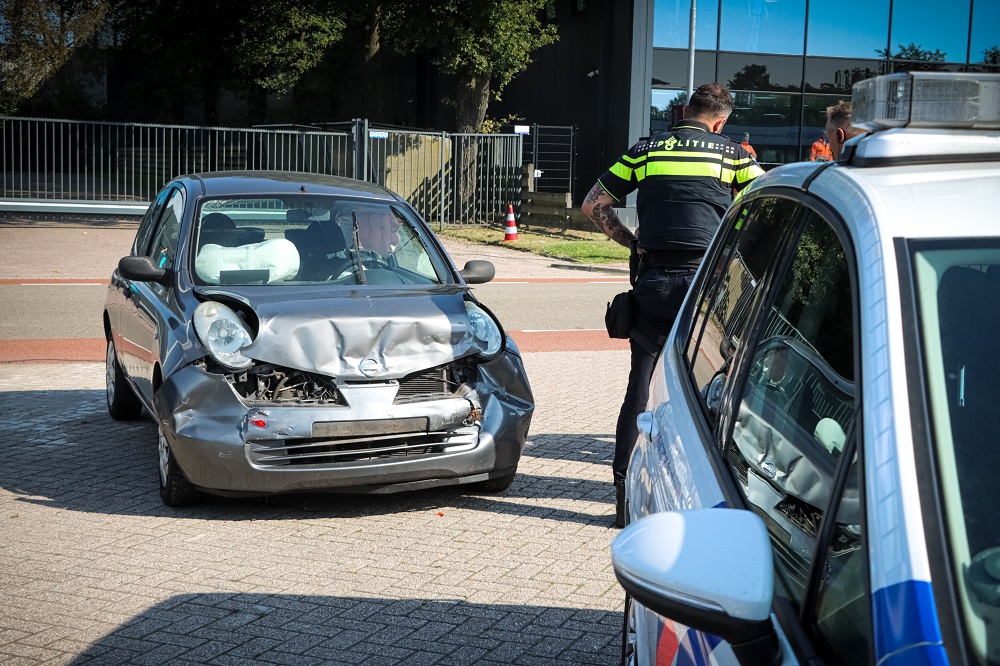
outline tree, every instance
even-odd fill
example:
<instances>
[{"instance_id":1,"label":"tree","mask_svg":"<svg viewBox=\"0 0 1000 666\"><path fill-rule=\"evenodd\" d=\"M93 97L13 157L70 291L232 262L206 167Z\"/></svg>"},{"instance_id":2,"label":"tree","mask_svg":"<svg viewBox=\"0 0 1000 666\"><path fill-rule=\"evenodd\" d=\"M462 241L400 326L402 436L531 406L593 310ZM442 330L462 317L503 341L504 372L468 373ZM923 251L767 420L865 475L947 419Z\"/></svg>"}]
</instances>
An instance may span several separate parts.
<instances>
[{"instance_id":1,"label":"tree","mask_svg":"<svg viewBox=\"0 0 1000 666\"><path fill-rule=\"evenodd\" d=\"M442 72L456 76L456 128L458 132L477 132L485 119L490 98L499 99L502 92L514 77L526 69L535 50L556 40L555 25L541 25L538 14L545 8L545 0L482 0L472 3L461 0L415 0L407 3L399 3L386 21L396 49L402 52L428 51L433 64Z\"/></svg>"},{"instance_id":2,"label":"tree","mask_svg":"<svg viewBox=\"0 0 1000 666\"><path fill-rule=\"evenodd\" d=\"M1000 46L995 45L983 50L983 63L991 65L1000 65Z\"/></svg>"},{"instance_id":3,"label":"tree","mask_svg":"<svg viewBox=\"0 0 1000 666\"><path fill-rule=\"evenodd\" d=\"M206 124L218 123L217 100L224 89L239 93L262 106L266 93L284 95L292 89L303 73L316 66L325 54L329 46L341 38L345 24L339 12L327 0L216 0L201 2L194 0L151 0L141 3L118 0L115 16L116 26L122 35L123 66L141 68L141 74L133 77L144 84L133 90L134 99L156 106L170 120L181 120L185 104L202 103Z\"/></svg>"},{"instance_id":4,"label":"tree","mask_svg":"<svg viewBox=\"0 0 1000 666\"><path fill-rule=\"evenodd\" d=\"M32 97L46 80L61 68L69 59L73 49L91 38L103 21L107 8L104 0L0 0L0 113L7 115L15 112L20 103Z\"/></svg>"},{"instance_id":5,"label":"tree","mask_svg":"<svg viewBox=\"0 0 1000 666\"><path fill-rule=\"evenodd\" d=\"M887 50L876 50L877 55L882 58L904 62L894 64L894 71L943 71L945 67L941 64L945 61L946 53L936 49L932 51L924 49L919 45L912 42L904 46L901 43L898 47L898 51L894 54Z\"/></svg>"}]
</instances>

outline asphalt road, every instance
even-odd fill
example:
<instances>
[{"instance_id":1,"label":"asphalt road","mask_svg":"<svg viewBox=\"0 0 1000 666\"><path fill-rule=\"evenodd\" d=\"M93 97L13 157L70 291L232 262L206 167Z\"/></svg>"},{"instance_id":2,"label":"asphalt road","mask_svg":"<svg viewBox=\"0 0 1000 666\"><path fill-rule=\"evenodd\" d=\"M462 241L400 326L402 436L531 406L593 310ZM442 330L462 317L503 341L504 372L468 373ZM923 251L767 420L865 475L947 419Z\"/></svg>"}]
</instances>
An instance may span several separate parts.
<instances>
[{"instance_id":1,"label":"asphalt road","mask_svg":"<svg viewBox=\"0 0 1000 666\"><path fill-rule=\"evenodd\" d=\"M119 258L128 253L135 233L135 223L0 220L0 362L62 361L97 361L105 356L101 316L106 284ZM608 339L603 328L603 311L613 295L629 287L624 266L598 267L581 266L517 251L513 245L502 247L477 245L445 237L441 239L458 267L473 259L486 259L495 264L497 276L492 282L474 287L476 293L495 313L523 351L626 350L624 341Z\"/></svg>"},{"instance_id":2,"label":"asphalt road","mask_svg":"<svg viewBox=\"0 0 1000 666\"><path fill-rule=\"evenodd\" d=\"M475 286L475 294L499 317L505 328L511 331L603 330L603 312L607 301L624 288L621 281L590 283L560 283L525 281L510 283L501 282ZM50 283L23 283L19 284L0 284L0 299L5 315L0 321L0 340L26 339L103 338L101 314L107 289L106 285L89 283L54 284Z\"/></svg>"}]
</instances>

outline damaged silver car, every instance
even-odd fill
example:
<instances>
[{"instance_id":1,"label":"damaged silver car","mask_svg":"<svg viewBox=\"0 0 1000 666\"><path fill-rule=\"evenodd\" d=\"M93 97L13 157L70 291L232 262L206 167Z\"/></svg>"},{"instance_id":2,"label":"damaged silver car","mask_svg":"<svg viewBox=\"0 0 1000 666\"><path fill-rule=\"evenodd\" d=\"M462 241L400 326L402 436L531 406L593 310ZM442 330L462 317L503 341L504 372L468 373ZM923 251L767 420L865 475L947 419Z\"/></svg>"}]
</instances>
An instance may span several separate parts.
<instances>
[{"instance_id":1,"label":"damaged silver car","mask_svg":"<svg viewBox=\"0 0 1000 666\"><path fill-rule=\"evenodd\" d=\"M105 305L107 405L113 419L133 419L145 408L157 422L161 497L168 506L192 505L205 493L236 496L305 491L381 493L463 483L491 493L504 490L513 482L535 405L519 351L490 310L476 299L468 285L492 280L495 268L487 261L471 261L459 272L427 225L406 201L376 185L344 178L281 172L224 172L179 177L162 188L142 220L131 252L113 274Z\"/></svg>"}]
</instances>

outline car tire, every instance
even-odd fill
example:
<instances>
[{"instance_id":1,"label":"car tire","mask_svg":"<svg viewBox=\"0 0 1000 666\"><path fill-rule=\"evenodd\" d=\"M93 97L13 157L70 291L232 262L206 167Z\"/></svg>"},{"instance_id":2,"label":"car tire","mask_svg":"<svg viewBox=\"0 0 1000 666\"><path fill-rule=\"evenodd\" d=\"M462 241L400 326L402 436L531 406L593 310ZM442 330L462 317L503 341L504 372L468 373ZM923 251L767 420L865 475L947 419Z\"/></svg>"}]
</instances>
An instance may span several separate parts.
<instances>
[{"instance_id":1,"label":"car tire","mask_svg":"<svg viewBox=\"0 0 1000 666\"><path fill-rule=\"evenodd\" d=\"M630 594L626 593L625 606L623 616L622 638L621 651L621 666L633 666L637 663L636 656L636 633L634 613L634 603Z\"/></svg>"},{"instance_id":2,"label":"car tire","mask_svg":"<svg viewBox=\"0 0 1000 666\"><path fill-rule=\"evenodd\" d=\"M512 484L515 478L517 469L515 467L509 474L493 479L477 483L475 487L479 490L489 493L495 493L507 490Z\"/></svg>"},{"instance_id":3,"label":"car tire","mask_svg":"<svg viewBox=\"0 0 1000 666\"><path fill-rule=\"evenodd\" d=\"M161 499L167 505L173 507L181 507L194 505L202 499L202 493L195 488L185 477L177 464L163 431L162 426L158 426L158 459Z\"/></svg>"},{"instance_id":4,"label":"car tire","mask_svg":"<svg viewBox=\"0 0 1000 666\"><path fill-rule=\"evenodd\" d=\"M108 340L106 356L106 392L108 412L114 420L134 420L142 414L142 404L129 383L122 369L112 340Z\"/></svg>"}]
</instances>

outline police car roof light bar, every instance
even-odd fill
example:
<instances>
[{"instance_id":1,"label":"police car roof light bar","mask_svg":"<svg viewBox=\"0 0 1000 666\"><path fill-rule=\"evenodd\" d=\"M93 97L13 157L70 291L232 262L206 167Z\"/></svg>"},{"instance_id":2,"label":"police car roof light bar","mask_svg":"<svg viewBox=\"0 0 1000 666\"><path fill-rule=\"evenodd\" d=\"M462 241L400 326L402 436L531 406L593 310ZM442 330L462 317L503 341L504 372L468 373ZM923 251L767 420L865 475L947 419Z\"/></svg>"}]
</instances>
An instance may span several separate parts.
<instances>
[{"instance_id":1,"label":"police car roof light bar","mask_svg":"<svg viewBox=\"0 0 1000 666\"><path fill-rule=\"evenodd\" d=\"M936 72L909 72L874 77L854 84L852 91L852 126L871 130L876 130L903 127L986 129L1000 129L1000 74Z\"/></svg>"}]
</instances>

